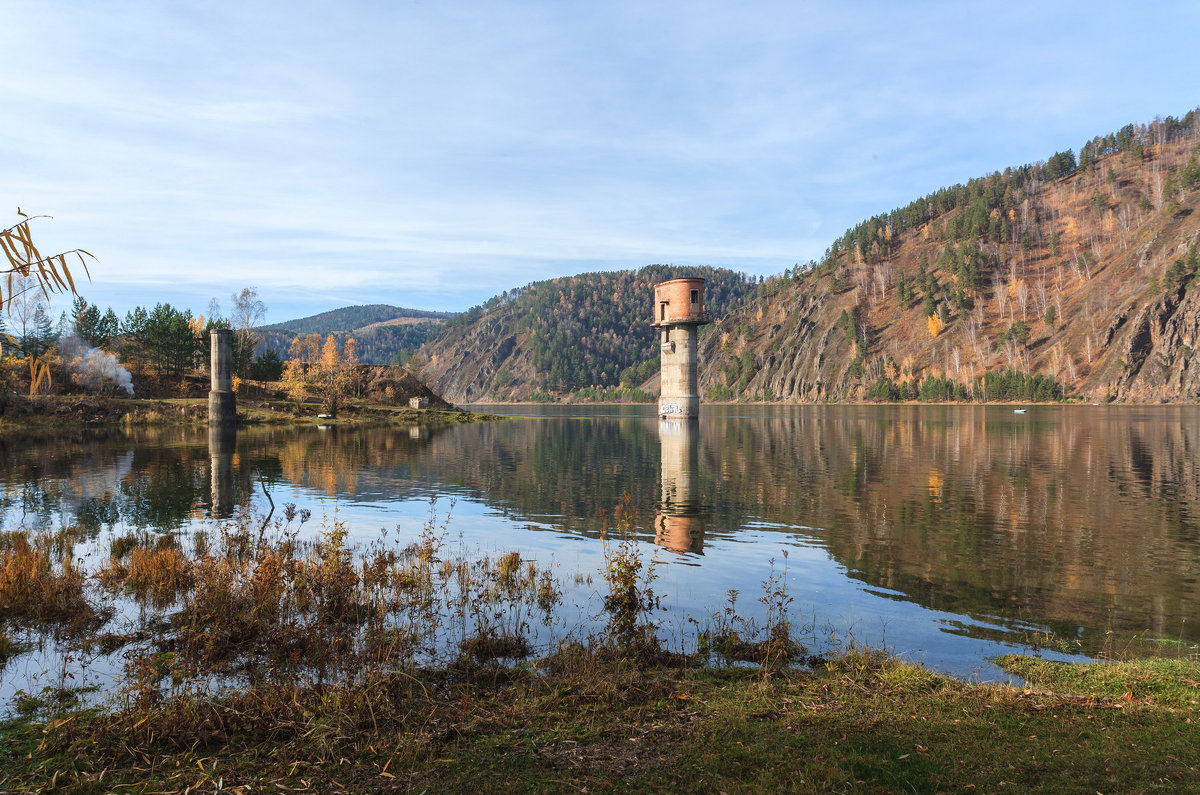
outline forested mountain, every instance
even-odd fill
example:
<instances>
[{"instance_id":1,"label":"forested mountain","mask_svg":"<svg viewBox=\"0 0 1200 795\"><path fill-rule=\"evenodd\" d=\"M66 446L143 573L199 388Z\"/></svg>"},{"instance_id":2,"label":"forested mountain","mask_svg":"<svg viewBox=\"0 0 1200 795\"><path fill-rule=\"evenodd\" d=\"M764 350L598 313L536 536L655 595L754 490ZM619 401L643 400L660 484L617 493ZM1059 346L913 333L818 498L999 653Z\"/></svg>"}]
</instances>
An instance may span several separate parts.
<instances>
[{"instance_id":1,"label":"forested mountain","mask_svg":"<svg viewBox=\"0 0 1200 795\"><path fill-rule=\"evenodd\" d=\"M345 307L302 318L262 327L263 331L275 331L290 332L294 334L325 334L350 331L379 324L405 320L445 320L452 317L454 313L425 311L380 304L346 306Z\"/></svg>"},{"instance_id":2,"label":"forested mountain","mask_svg":"<svg viewBox=\"0 0 1200 795\"><path fill-rule=\"evenodd\" d=\"M701 340L701 391L710 399L785 400L926 399L1044 399L1071 392L1090 400L1171 400L1200 398L1200 368L1190 367L1200 334L1200 291L1195 290L1200 237L1200 113L1134 125L1084 143L1079 152L1057 152L1043 163L1012 168L941 190L857 225L833 243L822 260L765 281L753 298L723 316Z\"/></svg>"},{"instance_id":3,"label":"forested mountain","mask_svg":"<svg viewBox=\"0 0 1200 795\"><path fill-rule=\"evenodd\" d=\"M755 289L757 282L748 276L717 268L684 268L654 264L635 271L596 272L538 282L504 293L446 322L443 333L420 350L411 363L421 377L433 389L455 403L495 399L518 400L573 393L593 394L596 388L635 387L657 370L657 348L652 327L652 286L658 282L689 275L706 278L705 299L710 313L725 315Z\"/></svg>"},{"instance_id":4,"label":"forested mountain","mask_svg":"<svg viewBox=\"0 0 1200 795\"><path fill-rule=\"evenodd\" d=\"M563 398L650 398L634 389L657 371L658 353L650 326L652 284L690 274L707 278L706 303L716 322L700 332L701 392L709 400L1042 400L1074 394L1092 401L1200 399L1200 368L1190 367L1200 340L1200 254L1200 112L1129 125L1033 164L1013 167L942 189L854 226L833 242L821 260L764 280L720 269L650 266L637 271L591 273L539 282L509 291L435 327L378 326L355 329L361 352L374 350L368 332L411 335L404 344L428 341L412 360L413 367L434 389L454 402ZM383 360L368 352L363 361Z\"/></svg>"},{"instance_id":5,"label":"forested mountain","mask_svg":"<svg viewBox=\"0 0 1200 795\"><path fill-rule=\"evenodd\" d=\"M365 364L402 363L425 342L438 334L444 321L454 316L453 313L433 312L377 304L346 307L303 318L263 327L259 331L263 338L256 352L260 355L271 349L282 359L287 359L291 342L295 337L314 333L324 335L333 334L341 344L346 338L353 337L357 342L359 359Z\"/></svg>"}]
</instances>

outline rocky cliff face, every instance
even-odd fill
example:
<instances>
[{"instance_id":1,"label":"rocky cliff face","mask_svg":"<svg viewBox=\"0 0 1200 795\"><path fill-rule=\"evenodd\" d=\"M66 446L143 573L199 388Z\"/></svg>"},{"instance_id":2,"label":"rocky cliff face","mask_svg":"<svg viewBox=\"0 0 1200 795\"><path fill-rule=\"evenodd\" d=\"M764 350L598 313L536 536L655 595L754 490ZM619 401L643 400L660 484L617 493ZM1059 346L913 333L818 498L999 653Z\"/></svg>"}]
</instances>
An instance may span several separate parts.
<instances>
[{"instance_id":1,"label":"rocky cliff face","mask_svg":"<svg viewBox=\"0 0 1200 795\"><path fill-rule=\"evenodd\" d=\"M1051 377L1067 392L1092 401L1121 400L1147 402L1200 399L1200 367L1192 366L1200 330L1200 260L1200 188L1175 192L1170 200L1152 199L1155 173L1170 173L1198 155L1191 139L1158 155L1171 165L1129 162L1116 155L1101 159L1094 170L1030 188L1009 216L1014 221L1006 242L988 239L948 240L942 230L955 224L952 213L890 240L885 254L842 251L814 269L767 282L756 298L718 321L701 341L701 392L710 399L789 401L862 400L881 378L896 384L943 376L971 391L985 373L1009 370Z\"/></svg>"},{"instance_id":2,"label":"rocky cliff face","mask_svg":"<svg viewBox=\"0 0 1200 795\"><path fill-rule=\"evenodd\" d=\"M1090 385L1092 395L1103 389L1112 396L1139 402L1200 398L1200 367L1191 367L1200 329L1200 291L1193 289L1194 281L1182 286L1171 286L1156 297L1149 298L1144 304L1131 306L1127 313L1114 320L1114 325L1133 314L1123 335L1119 327L1113 333L1119 353L1111 379ZM1196 246L1197 234L1190 237L1190 246Z\"/></svg>"},{"instance_id":3,"label":"rocky cliff face","mask_svg":"<svg viewBox=\"0 0 1200 795\"><path fill-rule=\"evenodd\" d=\"M468 403L492 400L522 400L529 396L528 386L537 382L537 369L533 366L528 348L522 344L528 336L514 332L510 325L494 319L473 324L420 354L416 364L422 379L450 401Z\"/></svg>"}]
</instances>

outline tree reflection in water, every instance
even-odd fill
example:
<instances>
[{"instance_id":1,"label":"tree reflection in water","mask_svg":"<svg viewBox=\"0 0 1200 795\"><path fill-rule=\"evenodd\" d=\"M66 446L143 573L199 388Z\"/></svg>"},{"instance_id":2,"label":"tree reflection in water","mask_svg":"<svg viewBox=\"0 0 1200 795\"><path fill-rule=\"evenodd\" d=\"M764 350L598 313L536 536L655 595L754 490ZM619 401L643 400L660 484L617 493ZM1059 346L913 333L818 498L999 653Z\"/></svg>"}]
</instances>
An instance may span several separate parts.
<instances>
[{"instance_id":1,"label":"tree reflection in water","mask_svg":"<svg viewBox=\"0 0 1200 795\"><path fill-rule=\"evenodd\" d=\"M378 513L432 495L452 496L483 507L478 526L505 549L566 543L523 535L527 528L549 529L569 538L597 538L628 493L635 536L681 554L676 562L722 568L722 561L750 537L769 538L772 545L804 543L825 549L849 577L926 608L1014 627L1030 621L1068 636L1101 635L1110 629L1198 639L1200 628L1184 621L1200 607L1200 468L1200 408L1037 407L1016 416L1008 406L795 407L709 407L698 422L664 426L654 416L544 417L427 430L248 428L231 437L208 437L204 429L146 429L0 438L0 528L69 525L88 538L126 528L178 531L203 516L224 517L261 497L259 478L278 502L295 501L320 516L336 506L352 516L359 503ZM757 588L760 571L740 587Z\"/></svg>"}]
</instances>

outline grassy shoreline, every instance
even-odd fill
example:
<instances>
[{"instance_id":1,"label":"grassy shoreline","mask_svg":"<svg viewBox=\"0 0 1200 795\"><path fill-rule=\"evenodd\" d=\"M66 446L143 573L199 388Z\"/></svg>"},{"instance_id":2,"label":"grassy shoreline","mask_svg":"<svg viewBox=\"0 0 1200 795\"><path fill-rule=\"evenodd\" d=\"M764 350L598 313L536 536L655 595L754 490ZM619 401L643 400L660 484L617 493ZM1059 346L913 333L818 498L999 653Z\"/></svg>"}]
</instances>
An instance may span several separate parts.
<instances>
[{"instance_id":1,"label":"grassy shoreline","mask_svg":"<svg viewBox=\"0 0 1200 795\"><path fill-rule=\"evenodd\" d=\"M276 686L212 697L179 698L146 710L86 711L44 719L21 717L0 724L0 790L55 789L66 792L183 791L190 787L282 791L676 791L717 792L810 791L927 792L966 788L981 791L1178 791L1193 786L1200 767L1193 743L1200 711L1187 683L1197 664L1168 675L1151 665L1127 663L1116 678L1163 686L1174 698L1114 694L1107 686L1085 686L1072 674L1070 695L1052 692L1061 684L1049 670L1038 689L966 684L878 654L852 651L811 668L764 672L749 669L654 666L577 650L566 650L530 666L428 671L382 676L363 686Z\"/></svg>"},{"instance_id":2,"label":"grassy shoreline","mask_svg":"<svg viewBox=\"0 0 1200 795\"><path fill-rule=\"evenodd\" d=\"M207 400L202 398L105 398L86 396L42 396L0 416L0 432L28 430L72 430L84 427L158 426L207 426ZM440 426L497 420L498 416L473 412L452 407L422 409L357 402L348 406L335 418L319 418L317 408L299 412L284 400L244 399L238 403L238 425L329 425L348 426L409 425Z\"/></svg>"},{"instance_id":3,"label":"grassy shoreline","mask_svg":"<svg viewBox=\"0 0 1200 795\"><path fill-rule=\"evenodd\" d=\"M456 558L434 512L419 540L347 547L345 527L335 522L307 541L299 532L308 515L287 505L271 529L250 515L193 538L190 550L175 536L133 535L112 539L110 557L89 573L76 568L65 536L0 535L0 639L14 656L33 634L122 655L126 666L118 688L97 705L69 686L19 698L0 727L0 791L149 792L224 789L291 791L840 791L1049 790L1066 792L1180 790L1195 782L1200 762L1193 745L1200 716L1200 661L1190 658L1068 664L1019 655L996 662L1027 685L973 685L878 652L849 646L810 655L789 620L791 599L774 573L764 581L762 624L718 612L688 649L666 650L657 639L653 569L616 520L605 550L598 612L607 622L586 636L538 642L533 629L557 610L562 595L549 571L513 552L490 558ZM137 606L138 626L111 628L111 598Z\"/></svg>"}]
</instances>

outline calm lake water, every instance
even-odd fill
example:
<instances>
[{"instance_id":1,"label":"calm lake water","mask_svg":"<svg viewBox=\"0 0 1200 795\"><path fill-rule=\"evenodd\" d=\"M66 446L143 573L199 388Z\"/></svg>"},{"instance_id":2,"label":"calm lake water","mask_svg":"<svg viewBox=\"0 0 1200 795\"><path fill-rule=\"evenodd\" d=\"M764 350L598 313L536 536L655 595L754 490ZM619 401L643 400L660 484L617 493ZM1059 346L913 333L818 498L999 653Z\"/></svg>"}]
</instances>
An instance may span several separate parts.
<instances>
[{"instance_id":1,"label":"calm lake water","mask_svg":"<svg viewBox=\"0 0 1200 795\"><path fill-rule=\"evenodd\" d=\"M698 423L659 422L651 406L603 407L482 407L527 417L441 429L246 429L225 437L178 429L79 432L60 436L0 436L0 529L78 526L88 539L75 554L93 565L106 555L111 539L134 528L183 533L248 506L259 512L292 501L319 519L346 521L352 541L370 542L384 529L415 538L432 511L447 524L450 537L470 554L514 550L554 567L578 610L566 630L587 630L603 560L601 532L627 495L635 536L660 563L655 589L665 597L664 637L683 638L737 593L738 607L752 614L771 570L785 573L797 622L828 641L853 638L964 677L1000 678L987 658L1014 650L1046 631L1070 640L1080 652L1194 653L1200 632L1200 500L1200 407L1032 407L1022 415L1007 407L955 406L848 407L706 406ZM0 697L10 696L43 662L14 661L0 674Z\"/></svg>"}]
</instances>

